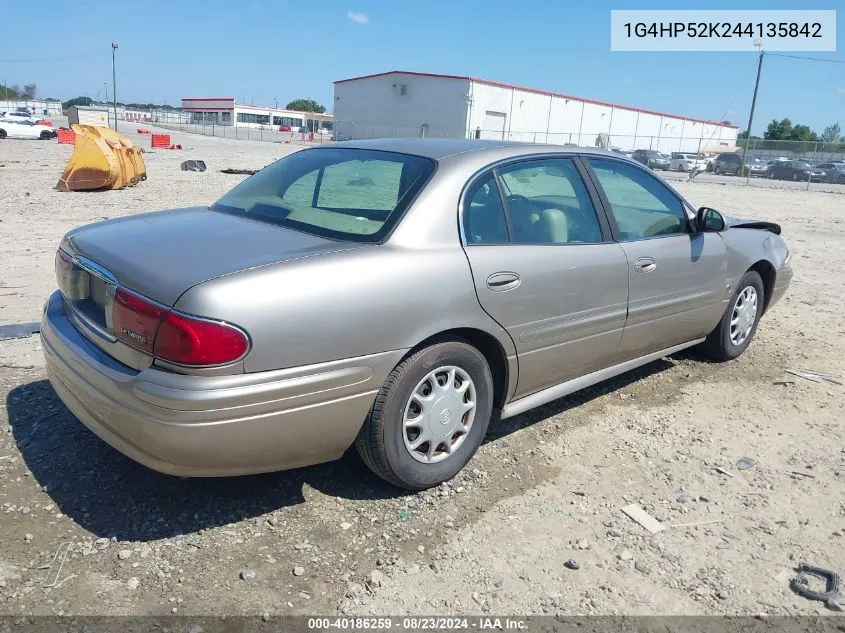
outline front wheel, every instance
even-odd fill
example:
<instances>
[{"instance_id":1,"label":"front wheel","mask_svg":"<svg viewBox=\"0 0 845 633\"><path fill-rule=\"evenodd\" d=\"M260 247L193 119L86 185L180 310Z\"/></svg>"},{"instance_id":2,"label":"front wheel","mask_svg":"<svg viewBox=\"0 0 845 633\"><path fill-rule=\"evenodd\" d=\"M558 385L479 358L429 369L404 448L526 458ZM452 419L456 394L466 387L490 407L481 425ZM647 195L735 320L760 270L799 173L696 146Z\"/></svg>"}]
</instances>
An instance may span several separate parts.
<instances>
[{"instance_id":1,"label":"front wheel","mask_svg":"<svg viewBox=\"0 0 845 633\"><path fill-rule=\"evenodd\" d=\"M51 133L47 131L43 131L40 135L40 139L43 140L50 140L51 137Z\"/></svg>"},{"instance_id":2,"label":"front wheel","mask_svg":"<svg viewBox=\"0 0 845 633\"><path fill-rule=\"evenodd\" d=\"M740 281L719 324L711 333L703 344L704 349L709 356L715 360L722 361L730 360L738 357L747 349L756 331L763 310L764 300L764 288L762 279L757 271L748 271Z\"/></svg>"},{"instance_id":3,"label":"front wheel","mask_svg":"<svg viewBox=\"0 0 845 633\"><path fill-rule=\"evenodd\" d=\"M5 139L7 136L7 134L5 130L0 129L0 140Z\"/></svg>"},{"instance_id":4,"label":"front wheel","mask_svg":"<svg viewBox=\"0 0 845 633\"><path fill-rule=\"evenodd\" d=\"M454 477L474 455L486 433L493 407L493 379L486 359L476 348L462 341L451 341L433 345L419 351L403 361L391 372L377 396L368 418L356 438L356 447L363 460L371 470L390 483L411 490L420 490L437 485Z\"/></svg>"}]
</instances>

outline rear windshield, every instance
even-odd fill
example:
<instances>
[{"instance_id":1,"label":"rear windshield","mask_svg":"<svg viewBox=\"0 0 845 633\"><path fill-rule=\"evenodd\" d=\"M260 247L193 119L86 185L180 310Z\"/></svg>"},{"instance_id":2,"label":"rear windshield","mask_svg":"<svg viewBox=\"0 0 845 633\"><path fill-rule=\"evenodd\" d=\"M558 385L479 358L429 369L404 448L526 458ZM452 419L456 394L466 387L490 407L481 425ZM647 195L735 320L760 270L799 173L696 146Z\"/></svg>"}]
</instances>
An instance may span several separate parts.
<instances>
[{"instance_id":1,"label":"rear windshield","mask_svg":"<svg viewBox=\"0 0 845 633\"><path fill-rule=\"evenodd\" d=\"M246 215L256 219L335 239L364 242L379 242L388 234L434 171L436 163L423 157L382 151L338 148L321 148L300 151L279 160L245 180L211 206L211 210Z\"/></svg>"}]
</instances>

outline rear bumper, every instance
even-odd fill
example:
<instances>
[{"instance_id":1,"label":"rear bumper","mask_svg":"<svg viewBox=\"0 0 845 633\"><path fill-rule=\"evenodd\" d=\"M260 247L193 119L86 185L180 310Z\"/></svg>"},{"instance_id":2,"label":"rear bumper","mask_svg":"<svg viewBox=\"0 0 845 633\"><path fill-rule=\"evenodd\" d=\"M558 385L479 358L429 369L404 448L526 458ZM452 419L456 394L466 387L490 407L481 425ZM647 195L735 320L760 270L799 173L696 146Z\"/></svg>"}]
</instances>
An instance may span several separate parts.
<instances>
[{"instance_id":1,"label":"rear bumper","mask_svg":"<svg viewBox=\"0 0 845 633\"><path fill-rule=\"evenodd\" d=\"M120 363L87 341L66 317L59 292L49 299L40 327L49 378L60 398L79 420L108 444L129 457L157 471L181 476L223 476L276 471L338 459L352 443L386 377L403 355L401 350L321 364L259 373L219 376L185 376L152 367L139 372Z\"/></svg>"}]
</instances>

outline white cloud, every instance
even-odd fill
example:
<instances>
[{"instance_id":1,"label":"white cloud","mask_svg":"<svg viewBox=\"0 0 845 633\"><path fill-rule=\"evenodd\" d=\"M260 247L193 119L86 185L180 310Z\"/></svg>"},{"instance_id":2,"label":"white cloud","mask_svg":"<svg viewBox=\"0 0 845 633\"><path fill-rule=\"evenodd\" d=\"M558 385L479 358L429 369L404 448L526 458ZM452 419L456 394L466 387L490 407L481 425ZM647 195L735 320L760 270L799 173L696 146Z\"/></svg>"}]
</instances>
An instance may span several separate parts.
<instances>
[{"instance_id":1,"label":"white cloud","mask_svg":"<svg viewBox=\"0 0 845 633\"><path fill-rule=\"evenodd\" d=\"M355 22L360 24L364 24L369 21L369 17L365 14L360 12L355 12L351 11L347 13L347 17L351 20Z\"/></svg>"}]
</instances>

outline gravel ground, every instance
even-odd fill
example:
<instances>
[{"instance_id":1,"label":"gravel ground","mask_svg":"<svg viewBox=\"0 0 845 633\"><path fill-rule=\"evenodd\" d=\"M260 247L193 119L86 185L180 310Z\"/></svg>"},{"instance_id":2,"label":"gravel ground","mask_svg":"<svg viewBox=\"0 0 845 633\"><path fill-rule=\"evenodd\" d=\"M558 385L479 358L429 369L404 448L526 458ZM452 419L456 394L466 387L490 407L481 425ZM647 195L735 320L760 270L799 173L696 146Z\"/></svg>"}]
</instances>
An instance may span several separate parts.
<instances>
[{"instance_id":1,"label":"gravel ground","mask_svg":"<svg viewBox=\"0 0 845 633\"><path fill-rule=\"evenodd\" d=\"M110 449L65 411L45 377L38 336L0 342L0 555L0 614L276 614L343 613L792 614L825 612L824 607L793 595L787 585L799 560L845 573L845 445L842 428L843 386L809 381L783 372L797 367L845 375L843 194L782 188L744 187L705 181L675 183L692 200L733 214L778 220L795 252L796 275L789 295L765 317L750 350L734 363L711 364L688 351L494 426L478 455L453 482L422 494L405 495L371 475L353 452L331 464L275 474L219 480L180 479L151 472ZM147 152L149 179L130 190L100 193L60 193L52 189L72 148L51 142L4 141L0 147L0 196L7 202L0 214L0 320L5 324L38 320L42 303L53 287L53 256L60 237L69 228L98 219L159 208L211 202L241 178L218 173L224 167L258 168L297 148L293 146L172 134L186 150ZM635 502L668 527L653 536L619 511ZM181 172L178 163L187 158L205 159L209 172ZM57 553L67 551L63 565L50 567ZM744 456L754 461L750 469L736 466Z\"/></svg>"}]
</instances>

